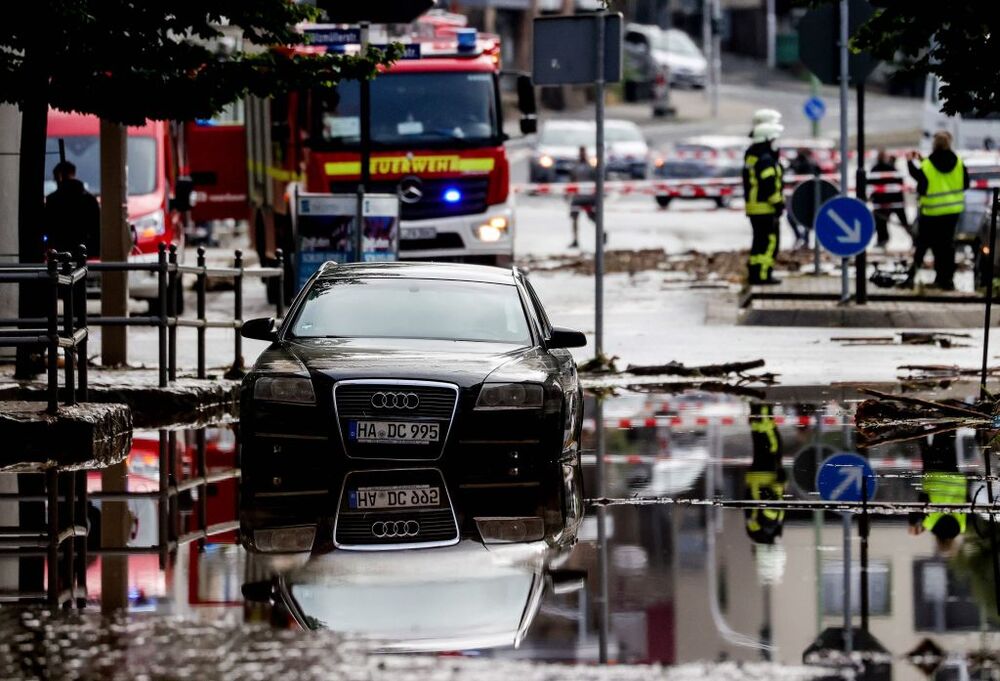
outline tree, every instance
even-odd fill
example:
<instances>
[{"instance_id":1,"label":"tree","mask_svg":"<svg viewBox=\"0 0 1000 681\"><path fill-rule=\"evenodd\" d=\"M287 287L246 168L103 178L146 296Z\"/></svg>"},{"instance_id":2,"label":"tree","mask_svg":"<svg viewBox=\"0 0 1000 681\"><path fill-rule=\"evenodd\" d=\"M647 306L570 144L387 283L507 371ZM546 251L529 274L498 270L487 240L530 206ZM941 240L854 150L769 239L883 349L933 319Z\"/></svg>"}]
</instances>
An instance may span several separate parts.
<instances>
[{"instance_id":1,"label":"tree","mask_svg":"<svg viewBox=\"0 0 1000 681\"><path fill-rule=\"evenodd\" d=\"M18 229L22 262L37 262L42 254L34 252L43 213L44 161L48 107L90 114L122 124L140 124L147 118L185 120L212 115L245 94L264 96L301 87L331 87L341 80L373 77L378 65L399 57L395 46L385 53L372 49L365 55L314 54L304 55L261 48L302 43L303 37L294 27L301 21L316 18L316 9L284 0L200 0L191 3L174 0L35 0L8 14L0 25L0 101L20 105L22 116ZM248 50L230 54L218 54L207 46L221 35L218 26L226 24L238 26ZM30 302L25 299L22 286L21 314L26 317ZM19 374L25 375L24 363L19 361Z\"/></svg>"},{"instance_id":2,"label":"tree","mask_svg":"<svg viewBox=\"0 0 1000 681\"><path fill-rule=\"evenodd\" d=\"M898 62L907 72L936 75L941 81L940 94L944 112L949 114L1000 113L1000 71L996 66L996 58L1000 51L1000 7L996 0L965 0L944 5L908 0L882 0L871 3L884 8L858 30L851 43L854 48L868 51L880 59Z\"/></svg>"}]
</instances>

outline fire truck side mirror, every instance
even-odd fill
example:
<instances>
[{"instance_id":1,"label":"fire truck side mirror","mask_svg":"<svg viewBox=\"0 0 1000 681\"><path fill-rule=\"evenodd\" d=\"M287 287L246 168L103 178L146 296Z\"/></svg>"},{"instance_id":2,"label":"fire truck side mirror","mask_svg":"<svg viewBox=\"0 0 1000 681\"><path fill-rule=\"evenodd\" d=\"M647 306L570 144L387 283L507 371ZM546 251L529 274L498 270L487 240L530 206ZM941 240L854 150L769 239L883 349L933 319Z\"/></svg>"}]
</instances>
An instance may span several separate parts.
<instances>
[{"instance_id":1,"label":"fire truck side mirror","mask_svg":"<svg viewBox=\"0 0 1000 681\"><path fill-rule=\"evenodd\" d=\"M525 74L517 75L517 84L518 108L522 115L520 122L520 131L525 135L537 132L537 105L534 86L530 76Z\"/></svg>"},{"instance_id":2,"label":"fire truck side mirror","mask_svg":"<svg viewBox=\"0 0 1000 681\"><path fill-rule=\"evenodd\" d=\"M517 75L517 85L518 107L523 116L534 116L537 112L537 106L534 87L530 76L525 74Z\"/></svg>"}]
</instances>

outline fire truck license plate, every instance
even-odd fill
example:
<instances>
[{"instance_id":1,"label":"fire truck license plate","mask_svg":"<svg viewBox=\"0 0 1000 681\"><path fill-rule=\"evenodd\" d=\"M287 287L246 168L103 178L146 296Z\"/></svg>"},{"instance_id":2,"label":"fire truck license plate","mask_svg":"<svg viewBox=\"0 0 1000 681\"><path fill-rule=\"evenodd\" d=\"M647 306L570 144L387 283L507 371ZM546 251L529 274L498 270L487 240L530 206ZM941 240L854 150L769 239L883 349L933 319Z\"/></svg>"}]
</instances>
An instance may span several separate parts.
<instances>
[{"instance_id":1,"label":"fire truck license plate","mask_svg":"<svg viewBox=\"0 0 1000 681\"><path fill-rule=\"evenodd\" d=\"M402 227L400 231L400 238L405 240L428 239L436 238L437 232L435 227Z\"/></svg>"}]
</instances>

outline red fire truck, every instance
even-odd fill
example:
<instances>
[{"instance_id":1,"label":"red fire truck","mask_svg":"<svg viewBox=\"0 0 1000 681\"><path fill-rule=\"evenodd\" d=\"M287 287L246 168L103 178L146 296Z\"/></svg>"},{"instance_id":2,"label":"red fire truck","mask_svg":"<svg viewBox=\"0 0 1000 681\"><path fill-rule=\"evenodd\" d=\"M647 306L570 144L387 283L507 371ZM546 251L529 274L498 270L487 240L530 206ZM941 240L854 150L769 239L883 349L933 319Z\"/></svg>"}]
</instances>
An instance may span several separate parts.
<instances>
[{"instance_id":1,"label":"red fire truck","mask_svg":"<svg viewBox=\"0 0 1000 681\"><path fill-rule=\"evenodd\" d=\"M419 58L403 58L371 81L371 151L369 192L397 194L400 200L400 259L442 259L497 264L509 263L512 259L514 220L501 98L500 42L497 36L478 34L447 15L430 13L413 25L407 38L387 38L418 45ZM291 255L296 251L293 192L354 193L360 180L360 87L357 81L344 81L335 89L300 92L267 100L254 99L247 102L249 187L254 243L263 263L273 259L276 247ZM528 76L518 76L517 90L522 132L534 130L534 94ZM297 49L307 53L332 49L312 44ZM297 281L292 270L285 282ZM285 259L291 268L295 258Z\"/></svg>"}]
</instances>

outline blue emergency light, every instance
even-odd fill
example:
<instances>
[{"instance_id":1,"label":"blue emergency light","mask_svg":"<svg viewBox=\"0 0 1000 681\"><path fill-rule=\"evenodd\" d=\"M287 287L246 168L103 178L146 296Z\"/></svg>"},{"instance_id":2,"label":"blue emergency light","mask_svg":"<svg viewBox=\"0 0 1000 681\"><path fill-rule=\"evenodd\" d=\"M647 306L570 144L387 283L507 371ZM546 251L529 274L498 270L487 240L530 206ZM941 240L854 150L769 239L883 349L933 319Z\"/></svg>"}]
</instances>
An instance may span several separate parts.
<instances>
[{"instance_id":1,"label":"blue emergency light","mask_svg":"<svg viewBox=\"0 0 1000 681\"><path fill-rule=\"evenodd\" d=\"M459 189L452 187L445 190L443 197L445 202L452 204L457 203L462 200L462 195Z\"/></svg>"},{"instance_id":2,"label":"blue emergency light","mask_svg":"<svg viewBox=\"0 0 1000 681\"><path fill-rule=\"evenodd\" d=\"M457 48L459 53L466 52L474 52L477 47L478 33L476 29L471 28L456 29Z\"/></svg>"}]
</instances>

